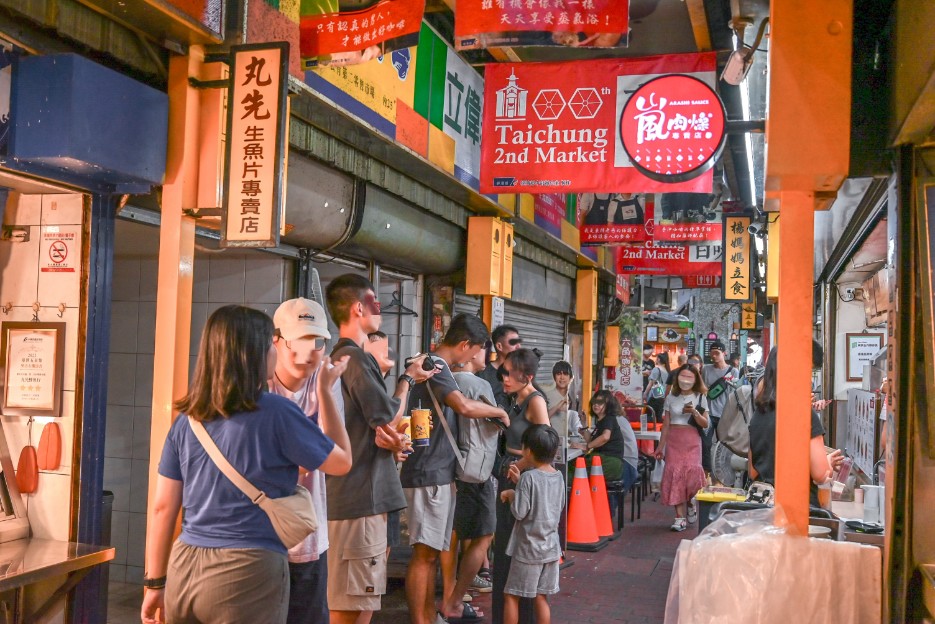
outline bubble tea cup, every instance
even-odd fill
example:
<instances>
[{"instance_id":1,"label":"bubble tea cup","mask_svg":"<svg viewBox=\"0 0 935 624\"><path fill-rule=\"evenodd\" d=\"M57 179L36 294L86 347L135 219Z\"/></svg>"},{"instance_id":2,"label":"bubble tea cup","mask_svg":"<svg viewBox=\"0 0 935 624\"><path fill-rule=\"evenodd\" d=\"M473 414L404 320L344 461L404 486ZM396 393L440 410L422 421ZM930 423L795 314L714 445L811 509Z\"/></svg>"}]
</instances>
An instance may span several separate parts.
<instances>
[{"instance_id":1,"label":"bubble tea cup","mask_svg":"<svg viewBox=\"0 0 935 624\"><path fill-rule=\"evenodd\" d=\"M427 446L430 444L430 437L432 417L432 411L428 409L413 409L411 412L411 422L410 433L414 447Z\"/></svg>"}]
</instances>

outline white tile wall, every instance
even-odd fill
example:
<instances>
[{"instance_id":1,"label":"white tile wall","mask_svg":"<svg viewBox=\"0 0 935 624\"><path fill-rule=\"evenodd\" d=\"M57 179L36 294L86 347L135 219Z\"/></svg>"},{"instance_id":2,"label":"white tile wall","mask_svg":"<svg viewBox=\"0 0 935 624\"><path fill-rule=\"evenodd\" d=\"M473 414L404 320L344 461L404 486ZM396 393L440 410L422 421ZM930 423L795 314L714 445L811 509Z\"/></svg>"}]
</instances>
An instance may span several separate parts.
<instances>
[{"instance_id":1,"label":"white tile wall","mask_svg":"<svg viewBox=\"0 0 935 624\"><path fill-rule=\"evenodd\" d=\"M0 304L12 303L14 307L9 313L0 315L0 321L29 321L33 319L33 304L39 301L38 319L44 322L62 322L66 323L62 413L56 420L62 435L62 459L58 467L40 472L37 493L23 496L34 537L67 540L69 536L70 520L72 456L74 448L76 368L78 344L81 276L80 269L73 272L41 272L41 230L54 226L73 226L66 229L79 231L87 209L81 194L39 196L14 193L9 196L4 218L5 224L29 226L30 242L0 244ZM1 419L11 455L16 461L30 440L28 418L4 415ZM36 419L32 426L31 444L38 445L45 419ZM79 268L82 243L79 239L69 253ZM64 302L66 309L61 317L58 308Z\"/></svg>"}]
</instances>

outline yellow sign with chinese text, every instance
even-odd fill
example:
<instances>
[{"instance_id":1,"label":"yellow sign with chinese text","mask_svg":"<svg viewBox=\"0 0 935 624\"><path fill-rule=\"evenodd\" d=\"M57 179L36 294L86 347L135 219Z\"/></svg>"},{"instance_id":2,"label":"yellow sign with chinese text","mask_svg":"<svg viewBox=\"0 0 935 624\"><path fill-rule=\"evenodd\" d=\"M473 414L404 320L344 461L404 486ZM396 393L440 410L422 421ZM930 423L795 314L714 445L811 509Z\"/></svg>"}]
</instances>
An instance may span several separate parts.
<instances>
[{"instance_id":1,"label":"yellow sign with chinese text","mask_svg":"<svg viewBox=\"0 0 935 624\"><path fill-rule=\"evenodd\" d=\"M279 219L284 187L284 155L287 123L286 90L288 67L288 42L232 46L228 108L227 143L225 158L225 184L221 247L277 247L279 240Z\"/></svg>"},{"instance_id":2,"label":"yellow sign with chinese text","mask_svg":"<svg viewBox=\"0 0 935 624\"><path fill-rule=\"evenodd\" d=\"M724 302L745 303L753 300L752 276L751 237L749 230L752 218L745 216L726 216L723 231L723 267L721 289Z\"/></svg>"},{"instance_id":3,"label":"yellow sign with chinese text","mask_svg":"<svg viewBox=\"0 0 935 624\"><path fill-rule=\"evenodd\" d=\"M742 304L741 319L741 330L757 330L757 318L756 303L755 299L751 302Z\"/></svg>"}]
</instances>

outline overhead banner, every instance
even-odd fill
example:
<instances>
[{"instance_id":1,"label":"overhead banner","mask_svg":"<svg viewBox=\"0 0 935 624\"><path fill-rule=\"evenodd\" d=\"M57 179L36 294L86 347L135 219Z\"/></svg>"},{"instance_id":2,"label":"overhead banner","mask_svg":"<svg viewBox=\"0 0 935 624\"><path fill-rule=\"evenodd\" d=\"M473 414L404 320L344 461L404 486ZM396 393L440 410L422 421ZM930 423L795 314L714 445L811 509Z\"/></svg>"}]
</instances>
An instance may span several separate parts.
<instances>
[{"instance_id":1,"label":"overhead banner","mask_svg":"<svg viewBox=\"0 0 935 624\"><path fill-rule=\"evenodd\" d=\"M554 236L561 238L562 234L562 222L566 221L567 207L567 195L559 193L552 193L550 194L539 194L534 196L534 222L538 226Z\"/></svg>"},{"instance_id":2,"label":"overhead banner","mask_svg":"<svg viewBox=\"0 0 935 624\"><path fill-rule=\"evenodd\" d=\"M722 224L718 214L711 205L715 196L708 194L686 193L667 193L659 196L657 203L660 208L656 211L653 236L654 240L662 242L675 242L687 244L718 242L722 240Z\"/></svg>"},{"instance_id":3,"label":"overhead banner","mask_svg":"<svg viewBox=\"0 0 935 624\"><path fill-rule=\"evenodd\" d=\"M455 45L458 50L477 49L492 47L557 46L599 48L626 47L628 43L629 19L629 0L460 0L455 5Z\"/></svg>"},{"instance_id":4,"label":"overhead banner","mask_svg":"<svg viewBox=\"0 0 935 624\"><path fill-rule=\"evenodd\" d=\"M580 245L616 244L642 242L652 238L651 224L654 211L654 195L622 193L589 193L578 195L577 205Z\"/></svg>"},{"instance_id":5,"label":"overhead banner","mask_svg":"<svg viewBox=\"0 0 935 624\"><path fill-rule=\"evenodd\" d=\"M702 130L701 108L715 107L708 96L702 106L655 92L630 106L630 95L655 78L672 73L684 74L710 87L716 80L716 53L659 56L635 59L609 59L555 63L507 63L486 65L485 77L484 131L481 154L481 193L601 192L624 193L682 192L709 193L713 184L710 170L686 181L680 164L678 175L666 177L654 172L655 180L639 170L625 148L622 139L633 137L640 149L630 148L647 172L647 157L674 166L679 157L696 165L695 157L711 158L704 147L715 137L705 138L711 130ZM636 111L634 118L624 116L624 108Z\"/></svg>"},{"instance_id":6,"label":"overhead banner","mask_svg":"<svg viewBox=\"0 0 935 624\"><path fill-rule=\"evenodd\" d=\"M749 229L752 219L746 216L725 216L723 232L723 264L722 298L724 302L739 303L750 302L753 298L752 275L751 240Z\"/></svg>"},{"instance_id":7,"label":"overhead banner","mask_svg":"<svg viewBox=\"0 0 935 624\"><path fill-rule=\"evenodd\" d=\"M653 241L648 241L640 245L628 245L614 248L616 272L643 275L668 276L720 276L722 269L722 249L720 244L684 246L668 245L664 246L658 245Z\"/></svg>"},{"instance_id":8,"label":"overhead banner","mask_svg":"<svg viewBox=\"0 0 935 624\"><path fill-rule=\"evenodd\" d=\"M360 8L361 3L355 3L355 10L341 10L339 0L302 0L299 11L300 51L305 69L321 64L350 65L365 62L385 55L394 50L417 45L425 6L424 0L379 0L364 8Z\"/></svg>"},{"instance_id":9,"label":"overhead banner","mask_svg":"<svg viewBox=\"0 0 935 624\"><path fill-rule=\"evenodd\" d=\"M223 210L220 247L277 247L279 242L279 219L284 199L284 177L283 164L285 160L287 118L287 87L289 44L284 42L272 42L263 44L250 44L231 47Z\"/></svg>"}]
</instances>

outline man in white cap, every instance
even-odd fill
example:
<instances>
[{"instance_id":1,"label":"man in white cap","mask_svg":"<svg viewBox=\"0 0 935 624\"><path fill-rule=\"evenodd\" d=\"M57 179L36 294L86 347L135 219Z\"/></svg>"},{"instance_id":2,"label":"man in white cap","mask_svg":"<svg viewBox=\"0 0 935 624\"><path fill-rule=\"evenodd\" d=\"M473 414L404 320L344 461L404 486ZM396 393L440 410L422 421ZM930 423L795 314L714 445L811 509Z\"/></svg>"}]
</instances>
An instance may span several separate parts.
<instances>
[{"instance_id":1,"label":"man in white cap","mask_svg":"<svg viewBox=\"0 0 935 624\"><path fill-rule=\"evenodd\" d=\"M336 444L350 455L351 447L343 422L343 401L339 379L347 364L346 357L331 366L324 349L326 340L330 338L324 309L315 301L303 298L284 301L274 313L275 333L273 343L278 353L274 376L270 383L270 391L293 400ZM290 595L287 624L327 624L329 620L327 593L327 563L328 537L325 475L319 470L308 472L300 469L299 484L310 490L319 522L319 529L289 551Z\"/></svg>"}]
</instances>

